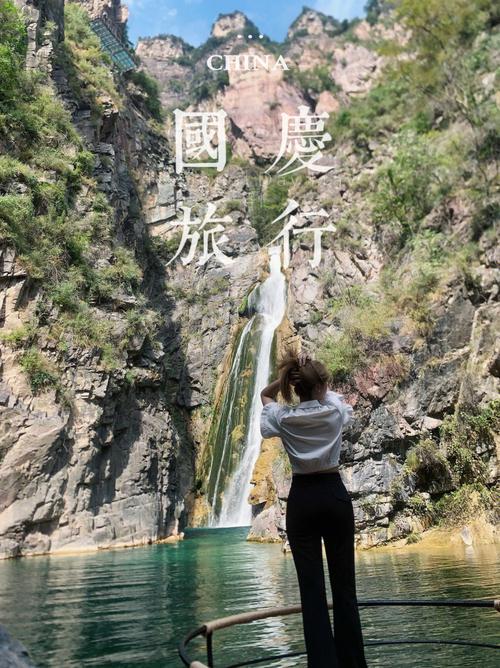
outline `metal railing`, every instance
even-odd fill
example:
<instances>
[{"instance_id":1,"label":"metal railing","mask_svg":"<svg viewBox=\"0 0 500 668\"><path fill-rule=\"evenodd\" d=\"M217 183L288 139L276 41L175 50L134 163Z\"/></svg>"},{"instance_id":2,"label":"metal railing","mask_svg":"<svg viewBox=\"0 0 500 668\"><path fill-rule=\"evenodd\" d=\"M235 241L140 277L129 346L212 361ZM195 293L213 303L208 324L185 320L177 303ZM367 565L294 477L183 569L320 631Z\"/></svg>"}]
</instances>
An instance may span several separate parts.
<instances>
[{"instance_id":1,"label":"metal railing","mask_svg":"<svg viewBox=\"0 0 500 668\"><path fill-rule=\"evenodd\" d=\"M214 668L213 641L213 635L215 631L236 625L249 623L254 621L271 617L292 615L301 612L301 605L263 609L255 611L237 614L209 621L187 634L178 646L179 655L184 665L190 668ZM416 599L391 600L373 599L373 600L358 600L358 607L395 606L461 607L490 608L500 612L500 599L452 599L448 600L438 599ZM491 643L460 640L426 639L397 639L393 640L374 640L365 642L365 646L434 644L445 645L458 645L500 650L500 645ZM204 636L206 640L206 663L188 658L187 647L189 642L199 636ZM292 657L305 655L306 651L301 651L252 659L224 666L224 668L235 668ZM330 601L327 608L332 609L333 605Z\"/></svg>"}]
</instances>

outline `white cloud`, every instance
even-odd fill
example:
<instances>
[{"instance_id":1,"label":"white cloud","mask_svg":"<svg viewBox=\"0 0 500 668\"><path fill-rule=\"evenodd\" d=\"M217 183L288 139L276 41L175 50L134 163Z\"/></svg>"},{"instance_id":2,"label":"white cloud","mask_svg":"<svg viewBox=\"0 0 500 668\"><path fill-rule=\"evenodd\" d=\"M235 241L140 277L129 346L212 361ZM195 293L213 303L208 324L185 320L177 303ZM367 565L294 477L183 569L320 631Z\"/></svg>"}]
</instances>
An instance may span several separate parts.
<instances>
[{"instance_id":1,"label":"white cloud","mask_svg":"<svg viewBox=\"0 0 500 668\"><path fill-rule=\"evenodd\" d=\"M324 13L330 15L339 20L350 19L364 14L363 10L365 2L361 0L316 0L313 8Z\"/></svg>"},{"instance_id":2,"label":"white cloud","mask_svg":"<svg viewBox=\"0 0 500 668\"><path fill-rule=\"evenodd\" d=\"M166 15L170 17L174 17L177 16L178 12L179 11L175 8L171 8L173 9L169 9L166 13Z\"/></svg>"}]
</instances>

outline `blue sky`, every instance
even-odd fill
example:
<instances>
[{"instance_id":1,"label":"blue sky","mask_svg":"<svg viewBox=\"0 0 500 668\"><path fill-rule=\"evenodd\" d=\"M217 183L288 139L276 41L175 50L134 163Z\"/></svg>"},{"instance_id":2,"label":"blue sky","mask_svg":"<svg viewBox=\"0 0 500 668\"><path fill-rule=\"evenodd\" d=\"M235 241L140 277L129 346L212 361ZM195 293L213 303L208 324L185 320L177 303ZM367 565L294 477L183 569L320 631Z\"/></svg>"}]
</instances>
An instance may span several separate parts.
<instances>
[{"instance_id":1,"label":"blue sky","mask_svg":"<svg viewBox=\"0 0 500 668\"><path fill-rule=\"evenodd\" d=\"M193 46L197 46L205 41L209 35L211 27L218 14L239 10L245 13L259 28L263 33L280 42L285 38L288 27L300 13L304 4L339 19L350 19L364 14L363 8L367 0L300 0L127 0L130 13L128 25L130 39L134 44L139 36L153 36L161 33L174 34L180 36Z\"/></svg>"}]
</instances>

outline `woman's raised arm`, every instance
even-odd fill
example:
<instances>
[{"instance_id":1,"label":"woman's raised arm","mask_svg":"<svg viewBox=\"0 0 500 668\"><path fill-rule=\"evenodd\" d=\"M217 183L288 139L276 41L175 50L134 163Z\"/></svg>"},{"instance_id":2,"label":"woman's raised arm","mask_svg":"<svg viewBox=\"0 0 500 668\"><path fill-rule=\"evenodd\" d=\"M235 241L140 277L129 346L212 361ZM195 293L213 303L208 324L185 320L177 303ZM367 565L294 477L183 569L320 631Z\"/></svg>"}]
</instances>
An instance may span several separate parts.
<instances>
[{"instance_id":1,"label":"woman's raised arm","mask_svg":"<svg viewBox=\"0 0 500 668\"><path fill-rule=\"evenodd\" d=\"M262 403L264 405L271 402L276 401L276 395L278 394L280 387L280 378L279 378L272 382L263 389L260 394Z\"/></svg>"}]
</instances>

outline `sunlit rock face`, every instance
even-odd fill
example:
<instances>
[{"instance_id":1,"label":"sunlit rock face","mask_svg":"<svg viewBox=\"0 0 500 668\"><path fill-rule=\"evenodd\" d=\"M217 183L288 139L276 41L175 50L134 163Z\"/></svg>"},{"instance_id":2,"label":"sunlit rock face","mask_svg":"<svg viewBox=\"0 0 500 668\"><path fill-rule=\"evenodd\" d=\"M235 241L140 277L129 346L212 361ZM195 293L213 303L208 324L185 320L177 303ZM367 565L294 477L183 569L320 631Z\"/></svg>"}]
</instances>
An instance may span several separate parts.
<instances>
[{"instance_id":1,"label":"sunlit rock face","mask_svg":"<svg viewBox=\"0 0 500 668\"><path fill-rule=\"evenodd\" d=\"M191 58L193 49L180 39L172 36L163 36L139 40L137 51L143 67L159 82L162 102L168 110L180 105L202 110L225 109L230 119L228 130L234 154L249 160L268 160L277 154L281 140L282 114L296 115L300 105L307 105L312 111L333 113L352 96L366 92L378 75L384 60L361 42L354 44L342 40L341 24L330 17L313 10L305 10L289 30L287 42L277 51L272 51L258 41L259 32L241 12L220 16L212 27L211 38L216 40L215 44L208 43L201 56L195 63ZM330 89L317 93L297 85L302 73L314 75L321 69L331 81ZM190 85L199 86L200 76L210 83L214 76L226 76L225 83L201 100L190 96ZM223 59L230 54L238 54L242 65L226 67ZM253 56L268 60L269 67L254 66ZM369 24L364 30L369 40L373 37ZM274 66L280 57L284 66ZM253 66L246 68L244 58ZM252 34L253 40L248 40L248 34ZM214 70L209 71L207 61Z\"/></svg>"},{"instance_id":2,"label":"sunlit rock face","mask_svg":"<svg viewBox=\"0 0 500 668\"><path fill-rule=\"evenodd\" d=\"M281 134L282 114L296 115L298 107L306 102L300 92L284 80L283 70L276 69L271 71L260 70L251 72L242 72L230 71L229 76L229 85L225 90L221 98L221 103L237 129L240 141L249 149L250 154L262 158L271 158L277 154L280 148ZM245 150L240 148L240 153Z\"/></svg>"},{"instance_id":3,"label":"sunlit rock face","mask_svg":"<svg viewBox=\"0 0 500 668\"><path fill-rule=\"evenodd\" d=\"M329 33L334 33L338 31L339 23L333 18L315 10L304 8L301 14L293 23L288 31L287 36L290 40L306 36L313 36L317 37Z\"/></svg>"},{"instance_id":4,"label":"sunlit rock face","mask_svg":"<svg viewBox=\"0 0 500 668\"><path fill-rule=\"evenodd\" d=\"M171 109L183 104L187 90L193 77L193 71L189 63L185 65L192 48L181 39L170 35L166 35L155 38L143 38L138 40L136 51L141 61L141 68L145 69L159 83L161 91L161 101L164 108Z\"/></svg>"},{"instance_id":5,"label":"sunlit rock face","mask_svg":"<svg viewBox=\"0 0 500 668\"><path fill-rule=\"evenodd\" d=\"M120 2L122 0L79 0L79 4L83 6L89 14L92 19L102 19L112 30L115 34L121 38L125 37L125 28L128 17L128 7Z\"/></svg>"},{"instance_id":6,"label":"sunlit rock face","mask_svg":"<svg viewBox=\"0 0 500 668\"><path fill-rule=\"evenodd\" d=\"M248 24L248 20L242 12L237 11L231 14L220 16L215 22L212 28L212 36L218 38L222 38L234 32L242 33L246 28Z\"/></svg>"},{"instance_id":7,"label":"sunlit rock face","mask_svg":"<svg viewBox=\"0 0 500 668\"><path fill-rule=\"evenodd\" d=\"M181 39L174 36L167 35L155 38L143 38L139 40L135 51L142 61L149 58L151 62L157 61L160 63L169 64L171 59L175 59L185 55L191 50L187 44Z\"/></svg>"},{"instance_id":8,"label":"sunlit rock face","mask_svg":"<svg viewBox=\"0 0 500 668\"><path fill-rule=\"evenodd\" d=\"M335 81L347 95L353 95L367 92L371 86L383 63L383 58L363 46L349 44L342 48L334 48L333 53L333 58L334 66L332 70L332 76Z\"/></svg>"}]
</instances>

